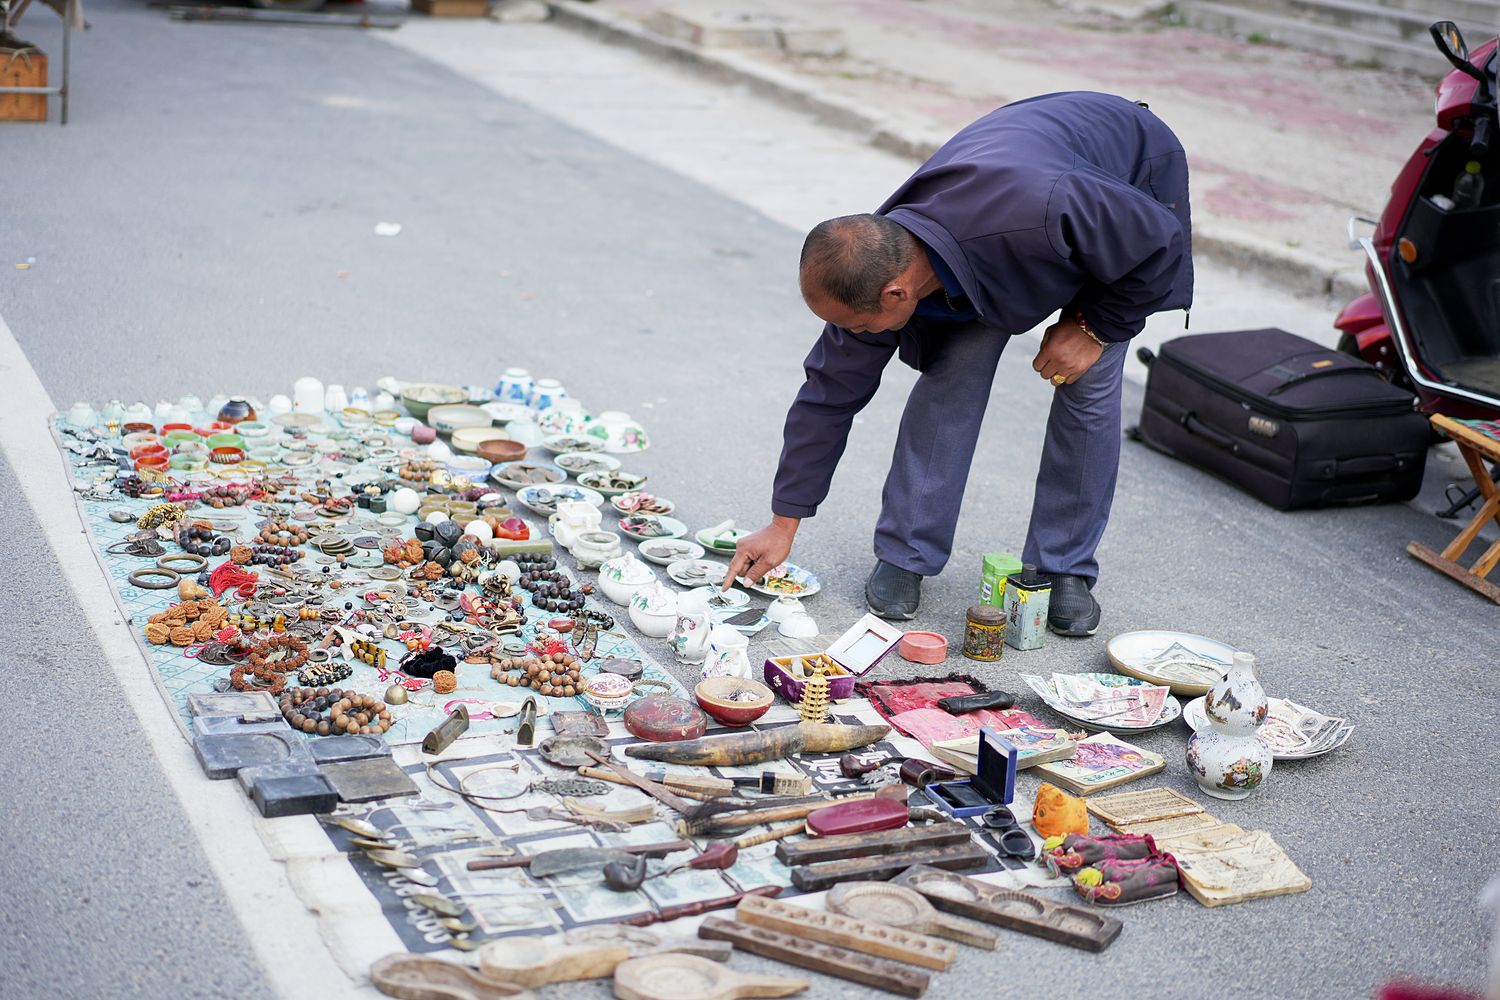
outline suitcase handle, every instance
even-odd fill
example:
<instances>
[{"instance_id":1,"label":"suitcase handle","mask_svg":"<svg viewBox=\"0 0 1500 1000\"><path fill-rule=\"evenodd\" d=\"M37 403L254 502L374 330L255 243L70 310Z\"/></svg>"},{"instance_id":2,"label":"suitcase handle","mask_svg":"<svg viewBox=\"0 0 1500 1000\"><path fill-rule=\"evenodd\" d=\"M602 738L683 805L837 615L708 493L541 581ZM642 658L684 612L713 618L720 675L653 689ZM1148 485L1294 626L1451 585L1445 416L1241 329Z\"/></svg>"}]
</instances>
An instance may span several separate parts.
<instances>
[{"instance_id":1,"label":"suitcase handle","mask_svg":"<svg viewBox=\"0 0 1500 1000\"><path fill-rule=\"evenodd\" d=\"M1237 442L1231 437L1213 429L1199 420L1193 412L1186 412L1180 419L1181 424L1190 432L1231 453L1237 453L1239 447Z\"/></svg>"},{"instance_id":2,"label":"suitcase handle","mask_svg":"<svg viewBox=\"0 0 1500 1000\"><path fill-rule=\"evenodd\" d=\"M1374 375L1385 381L1385 376L1377 369L1370 367L1348 367L1344 368L1334 368L1299 374L1289 379L1266 393L1267 398L1273 397L1291 388L1314 379L1340 375L1355 374Z\"/></svg>"}]
</instances>

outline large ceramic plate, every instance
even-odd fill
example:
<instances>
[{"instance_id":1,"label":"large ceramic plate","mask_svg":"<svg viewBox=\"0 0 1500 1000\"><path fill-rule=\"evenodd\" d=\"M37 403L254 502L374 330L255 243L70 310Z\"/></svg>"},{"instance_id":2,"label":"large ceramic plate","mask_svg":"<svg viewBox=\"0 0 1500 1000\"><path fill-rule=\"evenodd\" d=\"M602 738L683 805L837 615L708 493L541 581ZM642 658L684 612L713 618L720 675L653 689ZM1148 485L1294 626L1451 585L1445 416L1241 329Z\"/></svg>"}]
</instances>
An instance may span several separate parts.
<instances>
[{"instance_id":1,"label":"large ceramic plate","mask_svg":"<svg viewBox=\"0 0 1500 1000\"><path fill-rule=\"evenodd\" d=\"M579 483L610 497L621 495L625 493L637 491L648 480L648 475L613 470L608 472L594 472L584 473L577 476Z\"/></svg>"},{"instance_id":2,"label":"large ceramic plate","mask_svg":"<svg viewBox=\"0 0 1500 1000\"><path fill-rule=\"evenodd\" d=\"M621 532L639 541L665 538L674 539L686 535L687 527L681 521L665 515L645 514L628 514L621 517L618 524Z\"/></svg>"},{"instance_id":3,"label":"large ceramic plate","mask_svg":"<svg viewBox=\"0 0 1500 1000\"><path fill-rule=\"evenodd\" d=\"M726 609L744 609L751 601L750 595L741 590L731 588L727 591L720 591L721 579L711 585L696 587L689 591L690 594L700 593L707 599L711 613L715 614Z\"/></svg>"},{"instance_id":4,"label":"large ceramic plate","mask_svg":"<svg viewBox=\"0 0 1500 1000\"><path fill-rule=\"evenodd\" d=\"M601 452L566 452L556 456L554 461L557 466L575 476L592 472L608 472L620 468L621 464L619 459Z\"/></svg>"},{"instance_id":5,"label":"large ceramic plate","mask_svg":"<svg viewBox=\"0 0 1500 1000\"><path fill-rule=\"evenodd\" d=\"M527 486L561 482L567 478L566 473L561 469L551 464L528 461L518 461L494 466L490 472L490 479L513 490L518 490Z\"/></svg>"},{"instance_id":6,"label":"large ceramic plate","mask_svg":"<svg viewBox=\"0 0 1500 1000\"><path fill-rule=\"evenodd\" d=\"M482 404L480 408L489 414L495 422L502 424L512 421L529 418L531 413L528 407L518 403L499 401L493 401Z\"/></svg>"},{"instance_id":7,"label":"large ceramic plate","mask_svg":"<svg viewBox=\"0 0 1500 1000\"><path fill-rule=\"evenodd\" d=\"M695 535L696 540L710 552L714 552L722 554L732 554L737 547L738 541L751 532L738 529L731 529L715 537L709 537L708 530L699 530Z\"/></svg>"},{"instance_id":8,"label":"large ceramic plate","mask_svg":"<svg viewBox=\"0 0 1500 1000\"><path fill-rule=\"evenodd\" d=\"M1340 722L1285 699L1268 698L1269 708L1266 725L1280 724L1289 728L1296 728L1296 717L1312 720L1314 724L1322 723L1335 724ZM1309 752L1278 752L1276 747L1272 745L1273 759L1279 761L1305 760L1321 756L1341 747L1352 735L1354 727L1345 723L1339 726L1333 739L1319 749ZM1205 697L1199 697L1187 703L1183 711L1182 720L1196 733L1208 725L1204 710Z\"/></svg>"},{"instance_id":9,"label":"large ceramic plate","mask_svg":"<svg viewBox=\"0 0 1500 1000\"><path fill-rule=\"evenodd\" d=\"M610 497L612 506L622 515L641 513L664 515L670 515L675 509L675 504L666 498L642 491L632 491ZM642 503L653 509L642 510L637 509ZM686 534L686 527L682 533Z\"/></svg>"},{"instance_id":10,"label":"large ceramic plate","mask_svg":"<svg viewBox=\"0 0 1500 1000\"><path fill-rule=\"evenodd\" d=\"M581 452L593 452L602 450L604 444L596 438L585 435L556 434L547 436L542 439L542 447L556 455Z\"/></svg>"},{"instance_id":11,"label":"large ceramic plate","mask_svg":"<svg viewBox=\"0 0 1500 1000\"><path fill-rule=\"evenodd\" d=\"M820 591L821 585L818 579L809 571L790 563L784 563L771 571L757 583L751 583L742 577L739 582L751 590L773 597L789 596L801 598L812 596Z\"/></svg>"},{"instance_id":12,"label":"large ceramic plate","mask_svg":"<svg viewBox=\"0 0 1500 1000\"><path fill-rule=\"evenodd\" d=\"M1154 684L1169 686L1174 695L1189 697L1204 695L1228 668L1235 649L1225 643L1196 634L1159 630L1144 630L1120 634L1110 639L1106 648L1107 657L1118 672Z\"/></svg>"},{"instance_id":13,"label":"large ceramic plate","mask_svg":"<svg viewBox=\"0 0 1500 1000\"><path fill-rule=\"evenodd\" d=\"M667 565L668 576L675 582L686 587L698 587L707 585L720 586L724 580L726 569L724 564L698 558L680 560Z\"/></svg>"},{"instance_id":14,"label":"large ceramic plate","mask_svg":"<svg viewBox=\"0 0 1500 1000\"><path fill-rule=\"evenodd\" d=\"M604 498L595 491L570 484L550 484L523 487L517 491L517 499L524 506L536 513L548 516L557 513L557 504L561 502L574 501L584 501L598 508L604 504Z\"/></svg>"},{"instance_id":15,"label":"large ceramic plate","mask_svg":"<svg viewBox=\"0 0 1500 1000\"><path fill-rule=\"evenodd\" d=\"M704 553L704 549L696 543L682 539L655 538L641 541L639 545L639 552L644 559L657 565L668 566L675 562L691 560L700 560Z\"/></svg>"},{"instance_id":16,"label":"large ceramic plate","mask_svg":"<svg viewBox=\"0 0 1500 1000\"><path fill-rule=\"evenodd\" d=\"M1153 723L1143 726L1116 726L1091 720L1082 719L1068 712L1066 703L1057 698L1043 695L1043 699L1048 708L1084 729L1093 732L1107 732L1115 735L1124 736L1157 730L1180 718L1183 713L1182 705L1176 697L1170 695L1166 698L1162 713ZM1114 687L1135 686L1151 686L1148 682L1125 675L1094 672L1086 672L1081 675L1106 686ZM1051 687L1050 678L1045 678L1046 687Z\"/></svg>"}]
</instances>

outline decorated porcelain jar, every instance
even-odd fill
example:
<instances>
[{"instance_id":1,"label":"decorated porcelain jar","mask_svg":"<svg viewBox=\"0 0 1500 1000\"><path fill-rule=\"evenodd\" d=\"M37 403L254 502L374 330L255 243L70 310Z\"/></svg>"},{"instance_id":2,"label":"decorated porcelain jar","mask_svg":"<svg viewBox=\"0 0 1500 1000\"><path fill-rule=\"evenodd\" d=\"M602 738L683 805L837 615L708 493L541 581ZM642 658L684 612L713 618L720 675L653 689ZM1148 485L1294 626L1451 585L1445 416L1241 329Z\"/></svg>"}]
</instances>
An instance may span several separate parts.
<instances>
[{"instance_id":1,"label":"decorated porcelain jar","mask_svg":"<svg viewBox=\"0 0 1500 1000\"><path fill-rule=\"evenodd\" d=\"M690 592L679 597L675 623L667 639L680 662L687 664L701 664L706 657L711 621L706 594Z\"/></svg>"},{"instance_id":2,"label":"decorated porcelain jar","mask_svg":"<svg viewBox=\"0 0 1500 1000\"><path fill-rule=\"evenodd\" d=\"M636 591L656 580L656 572L631 553L627 553L622 556L609 560L601 565L599 579L600 589L608 599L619 605L628 606Z\"/></svg>"},{"instance_id":3,"label":"decorated porcelain jar","mask_svg":"<svg viewBox=\"0 0 1500 1000\"><path fill-rule=\"evenodd\" d=\"M675 593L666 588L659 579L648 585L637 589L630 600L629 613L632 622L643 634L653 638L666 638L672 631L677 619L678 600Z\"/></svg>"},{"instance_id":4,"label":"decorated porcelain jar","mask_svg":"<svg viewBox=\"0 0 1500 1000\"><path fill-rule=\"evenodd\" d=\"M1273 759L1270 750L1257 736L1266 719L1268 710L1267 698L1256 675L1254 656L1236 651L1228 671L1210 690L1203 701L1206 725L1189 740L1185 760L1204 794L1225 799L1242 799L1261 785L1272 769Z\"/></svg>"},{"instance_id":5,"label":"decorated porcelain jar","mask_svg":"<svg viewBox=\"0 0 1500 1000\"><path fill-rule=\"evenodd\" d=\"M584 433L594 420L584 409L580 400L572 397L564 396L538 417L538 425L546 434L563 434L576 435Z\"/></svg>"},{"instance_id":6,"label":"decorated porcelain jar","mask_svg":"<svg viewBox=\"0 0 1500 1000\"><path fill-rule=\"evenodd\" d=\"M748 657L748 637L731 627L723 624L714 626L710 634L707 653L702 669L702 678L723 677L749 678L753 675Z\"/></svg>"},{"instance_id":7,"label":"decorated porcelain jar","mask_svg":"<svg viewBox=\"0 0 1500 1000\"><path fill-rule=\"evenodd\" d=\"M526 368L513 367L505 369L495 389L496 400L526 404L535 383Z\"/></svg>"},{"instance_id":8,"label":"decorated porcelain jar","mask_svg":"<svg viewBox=\"0 0 1500 1000\"><path fill-rule=\"evenodd\" d=\"M604 441L604 451L616 454L625 454L643 451L649 447L649 438L645 430L626 413L619 411L606 411L599 414L598 420L587 428L585 432Z\"/></svg>"},{"instance_id":9,"label":"decorated porcelain jar","mask_svg":"<svg viewBox=\"0 0 1500 1000\"><path fill-rule=\"evenodd\" d=\"M551 378L545 378L536 380L529 397L529 404L534 410L543 411L549 409L568 394L559 380Z\"/></svg>"}]
</instances>

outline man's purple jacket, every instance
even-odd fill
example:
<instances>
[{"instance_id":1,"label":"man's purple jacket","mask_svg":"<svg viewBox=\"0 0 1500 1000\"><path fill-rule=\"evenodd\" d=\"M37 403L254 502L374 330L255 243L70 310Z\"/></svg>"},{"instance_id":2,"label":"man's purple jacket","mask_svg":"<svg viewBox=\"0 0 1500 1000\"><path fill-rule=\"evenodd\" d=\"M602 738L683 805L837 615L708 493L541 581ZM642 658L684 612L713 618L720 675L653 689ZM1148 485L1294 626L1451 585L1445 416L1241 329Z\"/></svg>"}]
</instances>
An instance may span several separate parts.
<instances>
[{"instance_id":1,"label":"man's purple jacket","mask_svg":"<svg viewBox=\"0 0 1500 1000\"><path fill-rule=\"evenodd\" d=\"M1063 309L1069 317L1078 309L1101 339L1124 342L1138 334L1151 313L1190 306L1193 282L1186 157L1178 140L1162 122L1139 104L1107 94L1070 92L1037 97L1000 108L957 133L877 210L913 233L948 266L982 323L1001 336L1027 332ZM919 371L951 324L917 315L902 330L859 335L829 323L805 361L806 380L788 414L771 507L776 515L811 517L826 496L855 414L871 400L892 353Z\"/></svg>"}]
</instances>

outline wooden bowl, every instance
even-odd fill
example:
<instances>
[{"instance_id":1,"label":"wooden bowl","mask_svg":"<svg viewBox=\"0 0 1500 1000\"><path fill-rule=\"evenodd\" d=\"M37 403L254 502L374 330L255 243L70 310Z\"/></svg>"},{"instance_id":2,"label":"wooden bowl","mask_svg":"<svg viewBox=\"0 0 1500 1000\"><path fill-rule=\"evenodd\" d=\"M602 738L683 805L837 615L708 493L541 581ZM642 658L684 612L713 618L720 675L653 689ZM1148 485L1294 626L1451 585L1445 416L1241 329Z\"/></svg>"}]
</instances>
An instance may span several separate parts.
<instances>
[{"instance_id":1,"label":"wooden bowl","mask_svg":"<svg viewBox=\"0 0 1500 1000\"><path fill-rule=\"evenodd\" d=\"M522 441L511 439L490 439L480 443L477 448L477 455L494 464L498 464L521 460L527 456L528 448Z\"/></svg>"},{"instance_id":2,"label":"wooden bowl","mask_svg":"<svg viewBox=\"0 0 1500 1000\"><path fill-rule=\"evenodd\" d=\"M764 684L753 679L733 677L713 677L701 681L694 689L695 699L704 712L722 724L728 726L747 726L763 715L773 703L775 696L772 690Z\"/></svg>"}]
</instances>

